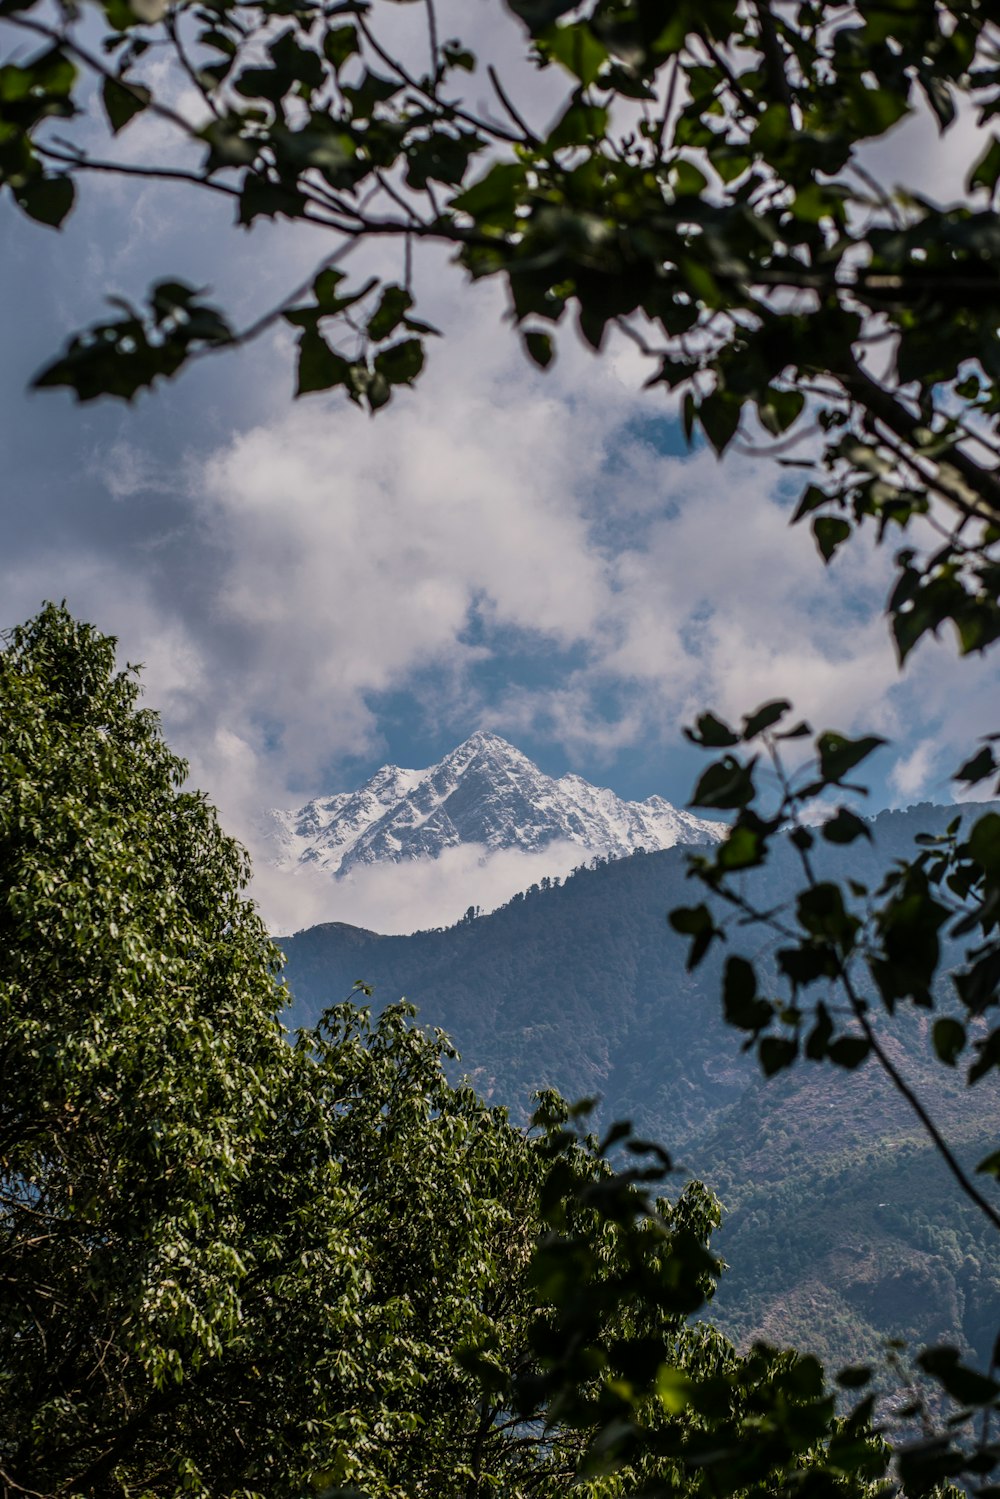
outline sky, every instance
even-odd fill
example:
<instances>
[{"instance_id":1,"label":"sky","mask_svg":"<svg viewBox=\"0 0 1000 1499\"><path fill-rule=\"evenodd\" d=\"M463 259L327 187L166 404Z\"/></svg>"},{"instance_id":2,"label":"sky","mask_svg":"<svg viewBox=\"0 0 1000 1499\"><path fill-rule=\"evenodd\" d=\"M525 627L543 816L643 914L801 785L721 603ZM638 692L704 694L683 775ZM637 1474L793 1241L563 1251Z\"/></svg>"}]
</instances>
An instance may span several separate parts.
<instances>
[{"instance_id":1,"label":"sky","mask_svg":"<svg viewBox=\"0 0 1000 1499\"><path fill-rule=\"evenodd\" d=\"M331 247L309 228L234 229L227 209L172 186L93 179L61 233L26 221L5 197L0 205L0 475L4 546L0 555L0 626L21 622L52 598L119 638L122 659L143 663L146 700L231 831L253 845L259 811L354 787L383 763L426 766L481 726L503 734L552 775L574 771L631 799L656 793L684 806L701 763L680 732L704 707L736 717L771 697L788 696L815 727L879 733L893 742L873 761L871 808L952 799L950 775L975 737L995 729L996 671L989 661L957 660L951 641L923 643L900 678L883 617L892 557L863 538L824 569L807 529L788 527L793 491L768 461L685 449L666 397L640 389L647 373L630 344L612 342L595 358L566 327L555 364L543 375L524 359L497 287L469 285L441 254L418 261L419 313L444 331L421 382L373 419L334 394L293 401L292 341L277 327L246 351L211 358L134 404L75 405L66 392L27 393L29 379L73 330L100 316L109 291L140 297L152 279L174 274L211 289L239 324L280 300ZM254 890L272 924L351 918L387 930L429 922L468 891L469 869L458 864L427 875L422 905L397 885L346 896L332 887L296 891L262 876ZM965 124L939 144L923 120L900 128L870 163L944 201L953 197L975 143ZM505 53L517 42L496 7L465 7L474 40ZM164 143L144 118L130 126L132 149L152 160ZM525 80L524 106L545 112L544 85ZM398 275L394 249L380 246L373 266ZM503 894L529 880L508 869Z\"/></svg>"}]
</instances>

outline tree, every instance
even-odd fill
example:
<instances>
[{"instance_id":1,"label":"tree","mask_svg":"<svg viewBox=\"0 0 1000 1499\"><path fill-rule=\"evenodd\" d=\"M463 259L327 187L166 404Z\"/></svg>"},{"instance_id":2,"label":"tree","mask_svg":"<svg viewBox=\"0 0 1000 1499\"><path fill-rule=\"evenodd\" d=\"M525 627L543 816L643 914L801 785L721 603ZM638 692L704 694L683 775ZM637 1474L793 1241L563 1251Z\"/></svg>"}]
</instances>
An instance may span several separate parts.
<instances>
[{"instance_id":1,"label":"tree","mask_svg":"<svg viewBox=\"0 0 1000 1499\"><path fill-rule=\"evenodd\" d=\"M45 223L62 223L79 181L92 171L159 173L232 198L240 224L275 214L327 227L332 247L310 285L242 333L176 279L157 283L144 310L129 309L73 342L36 383L128 397L199 355L234 346L280 315L298 330L298 393L339 387L374 411L419 375L430 330L415 316L409 246L427 240L451 245L467 275L502 279L528 355L544 368L556 354L555 329L571 315L595 351L613 326L651 359L650 384L674 393L688 437L700 434L721 454L735 441L768 439L776 458L809 469L795 517L809 522L826 562L862 528L904 540L887 612L901 664L924 636L950 621L961 653L987 650L1000 636L997 251L1000 142L988 132L957 207L938 208L914 184L894 190L871 173L864 152L912 110L930 111L943 131L970 113L985 127L1000 109L1000 48L995 7L983 0L752 3L682 0L666 14L656 0L509 0L531 57L564 85L552 123L530 124L495 68L487 68L496 111L470 108L461 81L477 61L460 42L442 40L432 2L419 56L384 39L392 0L352 0L329 8L272 0L256 6L106 2L106 49L93 51L70 10L53 22L38 2L5 0L0 9L17 36L37 39L38 53L0 73L0 173L22 209ZM988 813L968 833L920 851L873 896L816 880L809 866L810 830L796 829L805 883L779 939L776 1000L743 955L729 959L724 1004L772 1072L796 1059L886 1063L872 1020L879 1007L939 1005L940 932L973 941L954 983L958 1009L937 1016L933 1042L943 1065L955 1065L971 1041L970 1082L991 1076L1000 1059L1000 1036L985 1020L1000 985L1000 819ZM785 723L786 704L764 704L736 728L705 714L692 734L720 756L699 782L695 804L735 812L732 836L700 873L744 917L767 918L730 878L759 865L782 824L816 794L837 793L876 741L823 732L805 772L786 769L781 741L811 732ZM93 156L64 133L88 87L98 86L111 132L148 110L176 133L177 155L156 166ZM390 237L401 241L400 284L351 283L341 266L351 250ZM201 96L201 117L180 116L147 64L165 55ZM997 1384L968 1382L949 1353L924 1359L957 1400L995 1402ZM724 928L708 902L674 915L699 956ZM972 748L956 779L971 788L998 771L990 742ZM843 810L822 830L834 842L865 836L859 820ZM958 1181L997 1227L997 1206L952 1157ZM777 797L760 804L757 747L775 766ZM987 1472L996 1458L986 1420L971 1459ZM845 995L851 1023L841 1028L817 987ZM939 1471L957 1472L966 1458L947 1436ZM910 1098L948 1160L924 1102ZM1000 1171L995 1153L979 1168L987 1177Z\"/></svg>"},{"instance_id":2,"label":"tree","mask_svg":"<svg viewBox=\"0 0 1000 1499\"><path fill-rule=\"evenodd\" d=\"M414 1030L405 1005L389 1010L375 1026L350 1004L330 1010L319 1030L290 1043L276 1018L285 998L277 978L280 956L243 893L247 862L199 795L181 790L186 768L162 743L154 715L138 707L135 672L114 670L114 643L52 606L9 636L0 658L0 999L3 1087L0 1091L0 1473L6 1493L286 1494L356 1482L373 1495L463 1494L504 1475L543 1474L556 1456L483 1421L481 1388L454 1360L457 1344L488 1325L504 1358L517 1359L530 1309L522 1285L532 1242L539 1164L532 1144L467 1090L449 1087L441 1066L447 1043Z\"/></svg>"},{"instance_id":3,"label":"tree","mask_svg":"<svg viewBox=\"0 0 1000 1499\"><path fill-rule=\"evenodd\" d=\"M720 1267L708 1249L719 1207L697 1183L671 1204L645 1202L635 1183L660 1180L665 1166L618 1178L594 1143L574 1133L560 1099L546 1098L542 1131L529 1137L444 1074L447 1040L415 1030L407 1005L390 1006L375 1024L351 1003L330 1008L316 1030L288 1038L279 1024L278 954L242 892L247 861L200 796L183 790L185 767L163 744L154 715L138 707L136 672L115 670L114 642L51 606L8 637L0 659L0 1002L3 1078L0 1103L0 1473L5 1493L111 1495L364 1493L374 1499L562 1494L588 1453L582 1494L624 1492L590 1470L605 1407L599 1348L624 1375L669 1366L674 1381L653 1401L666 1446L639 1459L658 1481L683 1474L682 1441L700 1426L677 1393L690 1374L731 1381L734 1392L775 1380L775 1359L759 1355L749 1368L712 1328L687 1329L686 1318L709 1299ZM584 1400L558 1413L551 1356L584 1282L588 1357ZM822 1441L833 1415L817 1370L805 1365L811 1436ZM802 1457L802 1442L769 1454L771 1468ZM868 1441L861 1468L879 1468L880 1454ZM577 1370L577 1348L553 1367ZM797 1361L778 1360L786 1386Z\"/></svg>"}]
</instances>

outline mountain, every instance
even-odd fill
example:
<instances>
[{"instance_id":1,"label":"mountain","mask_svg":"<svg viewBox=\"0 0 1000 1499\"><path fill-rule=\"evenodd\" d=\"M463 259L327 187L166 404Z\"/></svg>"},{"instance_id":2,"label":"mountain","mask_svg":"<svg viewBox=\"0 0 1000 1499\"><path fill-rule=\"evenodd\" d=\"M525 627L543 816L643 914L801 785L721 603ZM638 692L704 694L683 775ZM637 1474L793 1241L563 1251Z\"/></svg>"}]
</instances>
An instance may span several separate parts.
<instances>
[{"instance_id":1,"label":"mountain","mask_svg":"<svg viewBox=\"0 0 1000 1499\"><path fill-rule=\"evenodd\" d=\"M318 798L295 810L272 810L263 818L264 858L282 870L308 865L340 878L362 865L437 857L446 849L475 844L488 854L511 848L533 853L558 843L574 844L586 855L621 857L641 849L665 849L679 843L699 843L721 838L723 827L680 810L656 795L642 802L625 802L609 789L596 787L577 775L550 778L516 748L495 734L479 731L427 770L415 770L385 765L357 790Z\"/></svg>"},{"instance_id":2,"label":"mountain","mask_svg":"<svg viewBox=\"0 0 1000 1499\"><path fill-rule=\"evenodd\" d=\"M1000 1313L1000 1283L991 1242L953 1187L908 1109L872 1063L851 1075L809 1063L765 1082L721 1014L718 954L693 973L685 969L686 943L667 927L666 910L701 898L686 877L686 854L678 847L580 869L563 884L517 896L494 914L399 938L331 922L282 939L292 997L290 1023L313 1023L324 1007L349 996L356 979L373 985L376 1009L405 995L418 1006L418 1022L447 1030L463 1054L460 1066L481 1093L526 1119L533 1089L552 1085L569 1097L600 1096L599 1124L630 1116L643 1134L661 1140L681 1163L713 1186L729 1210L719 1245L733 1268L725 1277L712 1316L743 1341L759 1333L810 1348L836 1364L856 1358L900 1332L915 1339L953 1336L990 1357L982 1341ZM950 1073L935 1061L927 1014L907 1008L892 1026L871 994L887 1044L969 1164L996 1148L1000 1103L988 1082L969 1091L960 1068ZM917 832L942 832L958 809L925 806L881 815L871 824L873 839L842 847L817 844L818 876L876 886L885 866L911 853ZM802 876L793 848L785 846L753 877L768 907L790 901ZM771 978L759 937L734 929L732 946L757 953L765 986Z\"/></svg>"}]
</instances>

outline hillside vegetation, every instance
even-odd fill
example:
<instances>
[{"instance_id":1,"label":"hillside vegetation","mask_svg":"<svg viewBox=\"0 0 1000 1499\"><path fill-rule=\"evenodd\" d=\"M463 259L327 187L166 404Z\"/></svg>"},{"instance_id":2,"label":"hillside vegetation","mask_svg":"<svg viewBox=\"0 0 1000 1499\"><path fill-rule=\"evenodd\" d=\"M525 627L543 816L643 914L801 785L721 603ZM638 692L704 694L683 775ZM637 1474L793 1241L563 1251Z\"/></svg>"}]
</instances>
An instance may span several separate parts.
<instances>
[{"instance_id":1,"label":"hillside vegetation","mask_svg":"<svg viewBox=\"0 0 1000 1499\"><path fill-rule=\"evenodd\" d=\"M718 957L687 973L684 942L669 929L664 913L690 898L684 849L673 849L580 869L561 886L536 887L489 916L406 937L386 937L333 922L282 939L293 1023L313 1023L324 1005L344 997L359 980L372 987L375 1008L405 996L417 1005L421 1022L451 1034L466 1073L484 1095L526 1117L534 1089L554 1086L569 1097L598 1096L600 1119L630 1117L641 1132L662 1140L684 1166L717 1190L728 1212L719 1243L731 1265L712 1312L726 1329L744 1342L756 1334L808 1348L833 1361L857 1358L895 1337L925 1341L949 1334L987 1357L1000 1306L1000 1290L979 1218L957 1195L907 1107L876 1070L791 1073L764 1082L720 1012ZM941 1074L923 1015L910 1013L886 1036L912 1082L934 1102L935 1116L968 1161L979 1160L1000 1122L995 1093L982 1088L970 1095L959 1073ZM871 841L823 849L823 875L875 885L882 868L908 851L917 832L941 832L956 810L925 805L877 817ZM791 850L779 848L767 872L767 899L776 905L792 898L797 876Z\"/></svg>"}]
</instances>

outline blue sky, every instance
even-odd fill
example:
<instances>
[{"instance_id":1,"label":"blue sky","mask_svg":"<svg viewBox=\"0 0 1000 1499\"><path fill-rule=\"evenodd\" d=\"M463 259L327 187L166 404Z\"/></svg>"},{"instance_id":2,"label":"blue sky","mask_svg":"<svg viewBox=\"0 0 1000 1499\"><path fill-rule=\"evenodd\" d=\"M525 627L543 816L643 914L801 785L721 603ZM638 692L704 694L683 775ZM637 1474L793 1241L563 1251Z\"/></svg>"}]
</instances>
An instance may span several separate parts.
<instances>
[{"instance_id":1,"label":"blue sky","mask_svg":"<svg viewBox=\"0 0 1000 1499\"><path fill-rule=\"evenodd\" d=\"M663 393L640 390L645 373L632 346L614 344L597 360L566 329L555 366L544 376L523 359L496 288L468 288L442 257L417 265L423 314L446 331L422 384L373 420L332 396L292 402L291 344L279 328L241 354L213 358L134 406L75 406L64 393L26 394L29 377L73 329L100 315L106 291L140 297L151 279L171 273L211 287L239 323L291 290L330 247L307 229L234 230L225 210L172 187L137 187L96 179L60 234L25 221L5 197L0 205L3 553L0 563L0 621L11 625L53 597L120 637L123 656L146 663L147 698L232 829L252 842L254 812L352 786L383 762L427 765L479 726L502 733L554 775L571 769L632 798L658 793L682 805L701 763L680 732L701 707L737 715L776 695L789 695L816 726L881 733L894 742L876 761L872 806L950 797L949 773L974 735L995 729L996 673L979 661L956 663L951 643L924 645L900 682L881 615L892 560L863 540L825 571L805 530L790 531L780 472L761 460L685 452ZM919 124L894 144L900 172L918 159L925 187L955 179L954 146L932 158ZM156 125L130 125L131 147L148 160L161 148ZM378 266L395 272L394 249L379 247Z\"/></svg>"}]
</instances>

